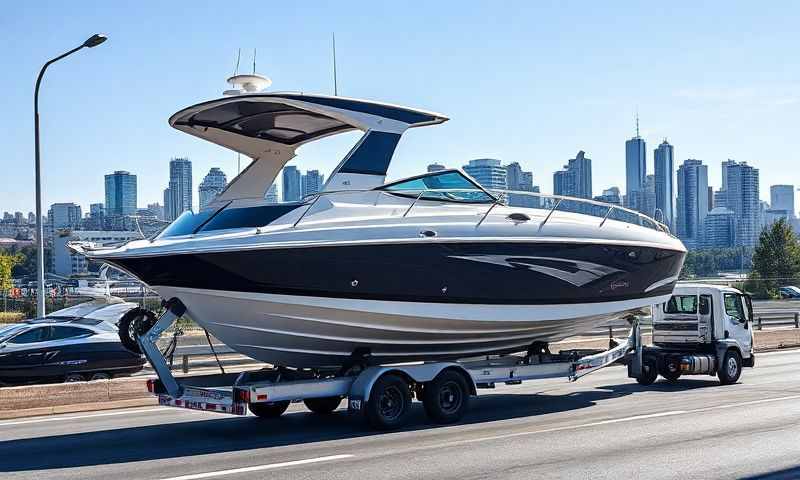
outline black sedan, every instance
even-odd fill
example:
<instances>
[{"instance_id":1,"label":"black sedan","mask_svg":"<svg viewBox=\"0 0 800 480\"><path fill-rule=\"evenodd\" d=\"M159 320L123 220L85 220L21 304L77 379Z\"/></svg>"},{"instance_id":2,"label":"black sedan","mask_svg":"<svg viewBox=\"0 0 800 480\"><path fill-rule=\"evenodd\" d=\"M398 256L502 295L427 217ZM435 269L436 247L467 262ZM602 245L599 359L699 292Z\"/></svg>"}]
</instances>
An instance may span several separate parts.
<instances>
[{"instance_id":1,"label":"black sedan","mask_svg":"<svg viewBox=\"0 0 800 480\"><path fill-rule=\"evenodd\" d=\"M54 315L0 328L0 384L21 384L51 381L78 381L104 379L119 375L131 374L140 371L145 363L144 357L131 352L120 343L117 327L107 317L109 312L101 312L106 309L114 311L110 318L115 317L117 312L125 310L125 306L115 304L107 306L100 305L95 308L82 308L67 311L67 315ZM86 313L87 309L92 312L88 315L69 315L76 312Z\"/></svg>"}]
</instances>

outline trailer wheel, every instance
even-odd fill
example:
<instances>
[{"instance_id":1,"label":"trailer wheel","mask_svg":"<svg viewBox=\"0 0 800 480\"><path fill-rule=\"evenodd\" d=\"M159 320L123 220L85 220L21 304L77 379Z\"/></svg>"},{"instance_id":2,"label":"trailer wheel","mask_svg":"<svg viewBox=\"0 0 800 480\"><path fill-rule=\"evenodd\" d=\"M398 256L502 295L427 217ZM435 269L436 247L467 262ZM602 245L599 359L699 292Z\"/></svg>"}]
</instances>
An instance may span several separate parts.
<instances>
[{"instance_id":1,"label":"trailer wheel","mask_svg":"<svg viewBox=\"0 0 800 480\"><path fill-rule=\"evenodd\" d=\"M140 355L142 352L136 339L140 335L146 333L157 321L156 315L151 311L138 307L132 309L122 316L118 323L118 329L120 341L127 350Z\"/></svg>"},{"instance_id":2,"label":"trailer wheel","mask_svg":"<svg viewBox=\"0 0 800 480\"><path fill-rule=\"evenodd\" d=\"M65 375L64 382L69 383L82 382L86 380L86 379L82 374L76 373L70 373L70 374Z\"/></svg>"},{"instance_id":3,"label":"trailer wheel","mask_svg":"<svg viewBox=\"0 0 800 480\"><path fill-rule=\"evenodd\" d=\"M666 359L663 367L660 372L661 376L665 378L668 382L675 382L681 377L680 367L678 363L671 359Z\"/></svg>"},{"instance_id":4,"label":"trailer wheel","mask_svg":"<svg viewBox=\"0 0 800 480\"><path fill-rule=\"evenodd\" d=\"M99 372L92 374L90 378L91 381L102 380L107 380L111 379L111 375L107 373L103 372Z\"/></svg>"},{"instance_id":5,"label":"trailer wheel","mask_svg":"<svg viewBox=\"0 0 800 480\"><path fill-rule=\"evenodd\" d=\"M312 412L318 414L329 414L336 410L341 403L342 397L338 396L331 396L333 397L309 398L304 400L305 406Z\"/></svg>"},{"instance_id":6,"label":"trailer wheel","mask_svg":"<svg viewBox=\"0 0 800 480\"><path fill-rule=\"evenodd\" d=\"M429 418L435 422L444 424L458 422L467 411L469 402L469 387L463 375L453 370L445 370L437 375L434 379L426 384L423 393L423 405Z\"/></svg>"},{"instance_id":7,"label":"trailer wheel","mask_svg":"<svg viewBox=\"0 0 800 480\"><path fill-rule=\"evenodd\" d=\"M365 414L368 421L374 428L385 430L398 428L404 424L410 412L412 401L409 384L399 375L388 374L379 378L372 387L365 409Z\"/></svg>"},{"instance_id":8,"label":"trailer wheel","mask_svg":"<svg viewBox=\"0 0 800 480\"><path fill-rule=\"evenodd\" d=\"M724 356L718 372L718 376L721 384L726 385L732 384L737 382L742 372L742 359L740 354L735 350L728 350Z\"/></svg>"},{"instance_id":9,"label":"trailer wheel","mask_svg":"<svg viewBox=\"0 0 800 480\"><path fill-rule=\"evenodd\" d=\"M658 374L657 363L655 359L651 357L645 357L642 362L642 371L639 377L635 378L640 385L647 386L652 385L656 381Z\"/></svg>"},{"instance_id":10,"label":"trailer wheel","mask_svg":"<svg viewBox=\"0 0 800 480\"><path fill-rule=\"evenodd\" d=\"M280 402L258 403L249 403L248 408L253 414L260 418L276 418L283 414L287 409L289 407L290 401L278 401Z\"/></svg>"}]
</instances>

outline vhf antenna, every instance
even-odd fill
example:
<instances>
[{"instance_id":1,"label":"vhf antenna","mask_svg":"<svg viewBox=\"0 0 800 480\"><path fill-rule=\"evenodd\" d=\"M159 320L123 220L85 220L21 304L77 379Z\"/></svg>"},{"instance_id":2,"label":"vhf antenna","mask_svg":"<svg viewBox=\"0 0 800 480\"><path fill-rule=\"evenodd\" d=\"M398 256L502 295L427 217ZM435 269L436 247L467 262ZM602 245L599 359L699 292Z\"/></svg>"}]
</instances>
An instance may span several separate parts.
<instances>
[{"instance_id":1,"label":"vhf antenna","mask_svg":"<svg viewBox=\"0 0 800 480\"><path fill-rule=\"evenodd\" d=\"M332 35L332 42L333 64L333 69L334 91L334 96L338 96L337 72L336 63L336 52L335 31Z\"/></svg>"}]
</instances>

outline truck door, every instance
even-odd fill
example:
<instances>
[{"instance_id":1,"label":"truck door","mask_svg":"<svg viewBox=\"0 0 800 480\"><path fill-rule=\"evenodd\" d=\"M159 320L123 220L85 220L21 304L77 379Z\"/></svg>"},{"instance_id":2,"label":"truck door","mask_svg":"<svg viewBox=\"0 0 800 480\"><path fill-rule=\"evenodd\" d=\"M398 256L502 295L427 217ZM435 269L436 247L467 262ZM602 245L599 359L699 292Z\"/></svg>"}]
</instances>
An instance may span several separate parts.
<instances>
[{"instance_id":1,"label":"truck door","mask_svg":"<svg viewBox=\"0 0 800 480\"><path fill-rule=\"evenodd\" d=\"M742 351L742 356L748 358L752 347L751 315L750 304L743 294L729 293L725 292L723 297L725 310L724 330L727 334L727 338L736 340Z\"/></svg>"}]
</instances>

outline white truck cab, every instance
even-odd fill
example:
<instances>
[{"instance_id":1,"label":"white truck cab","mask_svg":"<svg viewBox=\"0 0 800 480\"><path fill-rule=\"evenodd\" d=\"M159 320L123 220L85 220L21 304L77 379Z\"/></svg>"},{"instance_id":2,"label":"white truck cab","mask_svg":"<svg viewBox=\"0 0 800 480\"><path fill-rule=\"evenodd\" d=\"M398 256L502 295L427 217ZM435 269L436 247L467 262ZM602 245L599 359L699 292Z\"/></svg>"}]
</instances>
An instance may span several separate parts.
<instances>
[{"instance_id":1,"label":"white truck cab","mask_svg":"<svg viewBox=\"0 0 800 480\"><path fill-rule=\"evenodd\" d=\"M674 290L672 297L667 302L652 306L653 341L651 346L644 347L641 372L637 377L639 383L647 385L653 383L659 374L670 381L675 381L682 375L694 375L698 374L717 375L723 384L735 383L739 379L743 367L754 367L752 322L753 318L752 302L750 296L730 287L704 284L679 284Z\"/></svg>"}]
</instances>

